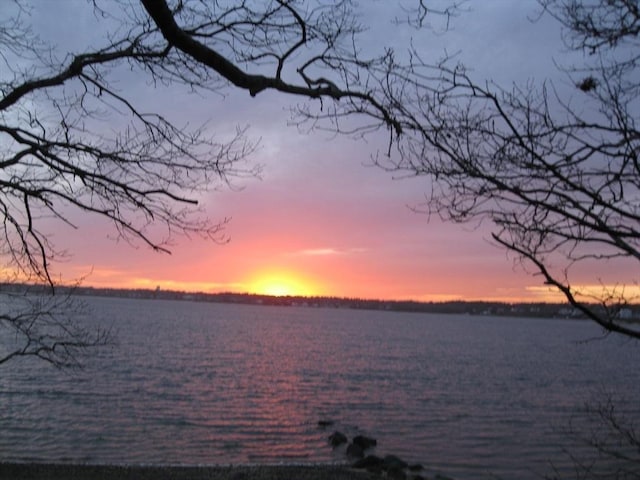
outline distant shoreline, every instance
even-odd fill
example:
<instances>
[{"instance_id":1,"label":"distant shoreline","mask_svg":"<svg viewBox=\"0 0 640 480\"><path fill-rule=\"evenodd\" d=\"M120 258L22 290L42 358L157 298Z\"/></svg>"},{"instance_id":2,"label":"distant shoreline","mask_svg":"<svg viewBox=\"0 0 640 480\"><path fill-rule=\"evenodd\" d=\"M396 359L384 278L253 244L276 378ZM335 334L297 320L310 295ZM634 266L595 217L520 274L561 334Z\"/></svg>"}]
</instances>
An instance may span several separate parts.
<instances>
[{"instance_id":1,"label":"distant shoreline","mask_svg":"<svg viewBox=\"0 0 640 480\"><path fill-rule=\"evenodd\" d=\"M355 309L366 310L381 310L395 312L425 313L488 316L571 319L579 320L586 319L583 313L565 303L548 303L544 302L518 303L456 300L437 302L427 302L411 300L385 300L322 296L313 297L299 296L275 296L260 294L225 292L219 293L191 292L171 290L151 289L101 288L88 286L56 286L56 293L64 295L106 297L157 300L171 300L218 303L294 307ZM45 293L50 292L50 287L43 285L35 285L15 283L0 283L0 293ZM619 319L629 323L640 322L640 304L630 304L625 309L624 315Z\"/></svg>"},{"instance_id":2,"label":"distant shoreline","mask_svg":"<svg viewBox=\"0 0 640 480\"><path fill-rule=\"evenodd\" d=\"M16 463L15 463L0 463L0 480L295 480L364 480L376 477L366 472L352 470L345 466L323 465L298 466L294 465L270 466L131 466L105 465Z\"/></svg>"}]
</instances>

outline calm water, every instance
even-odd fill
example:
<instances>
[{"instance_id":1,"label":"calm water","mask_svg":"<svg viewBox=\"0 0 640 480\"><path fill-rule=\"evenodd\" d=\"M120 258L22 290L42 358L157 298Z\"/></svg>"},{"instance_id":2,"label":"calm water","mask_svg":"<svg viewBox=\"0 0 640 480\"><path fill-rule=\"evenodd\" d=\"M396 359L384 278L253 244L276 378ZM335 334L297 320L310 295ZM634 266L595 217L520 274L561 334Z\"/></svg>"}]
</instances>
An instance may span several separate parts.
<instances>
[{"instance_id":1,"label":"calm water","mask_svg":"<svg viewBox=\"0 0 640 480\"><path fill-rule=\"evenodd\" d=\"M571 464L562 450L577 448L564 431L585 403L613 394L619 409L640 420L640 345L615 338L583 343L600 332L588 322L435 315L325 309L247 306L164 301L88 298L94 319L117 330L119 344L88 359L82 372L59 371L37 362L17 361L0 368L0 460L153 464L322 463L343 461L342 452L332 452L325 439L334 429L371 435L379 439L377 454L391 453L425 465L429 474L440 472L461 480L484 478L535 478L550 471L550 462L562 469ZM316 425L320 418L337 422L325 431Z\"/></svg>"}]
</instances>

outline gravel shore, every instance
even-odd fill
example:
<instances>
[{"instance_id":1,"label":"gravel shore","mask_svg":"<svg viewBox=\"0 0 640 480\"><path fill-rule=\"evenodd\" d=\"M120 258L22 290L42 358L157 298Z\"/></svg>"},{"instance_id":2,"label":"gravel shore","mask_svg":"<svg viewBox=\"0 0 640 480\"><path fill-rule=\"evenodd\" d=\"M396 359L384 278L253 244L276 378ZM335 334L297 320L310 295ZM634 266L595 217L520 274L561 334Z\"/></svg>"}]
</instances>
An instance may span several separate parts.
<instances>
[{"instance_id":1,"label":"gravel shore","mask_svg":"<svg viewBox=\"0 0 640 480\"><path fill-rule=\"evenodd\" d=\"M339 466L255 466L203 467L166 467L144 466L120 466L14 463L0 463L0 480L364 480L375 478L370 474Z\"/></svg>"}]
</instances>

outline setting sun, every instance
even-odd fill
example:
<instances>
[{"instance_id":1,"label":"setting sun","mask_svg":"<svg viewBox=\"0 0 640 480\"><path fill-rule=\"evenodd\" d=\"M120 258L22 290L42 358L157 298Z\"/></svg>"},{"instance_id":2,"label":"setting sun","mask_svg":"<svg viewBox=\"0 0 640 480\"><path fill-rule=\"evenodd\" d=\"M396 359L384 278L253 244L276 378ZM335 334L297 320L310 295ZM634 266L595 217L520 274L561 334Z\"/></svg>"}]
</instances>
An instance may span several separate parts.
<instances>
[{"instance_id":1,"label":"setting sun","mask_svg":"<svg viewBox=\"0 0 640 480\"><path fill-rule=\"evenodd\" d=\"M268 272L259 275L248 284L248 290L252 293L276 296L312 296L320 294L317 287L307 279L303 279L299 276L288 272Z\"/></svg>"}]
</instances>

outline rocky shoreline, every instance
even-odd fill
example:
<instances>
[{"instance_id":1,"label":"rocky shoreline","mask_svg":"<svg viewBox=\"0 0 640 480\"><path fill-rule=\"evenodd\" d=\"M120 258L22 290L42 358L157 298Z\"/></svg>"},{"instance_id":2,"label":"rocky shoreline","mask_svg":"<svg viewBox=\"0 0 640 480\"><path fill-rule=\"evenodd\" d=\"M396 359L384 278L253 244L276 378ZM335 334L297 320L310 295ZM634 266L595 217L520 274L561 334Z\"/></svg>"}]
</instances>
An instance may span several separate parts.
<instances>
[{"instance_id":1,"label":"rocky shoreline","mask_svg":"<svg viewBox=\"0 0 640 480\"><path fill-rule=\"evenodd\" d=\"M178 466L128 465L103 465L54 463L0 462L0 480L380 480L380 478L398 480L451 480L444 476L426 477L422 464L410 464L391 454L380 456L376 455L377 440L360 434L354 435L351 440L342 432L335 430L327 437L329 447L343 453L345 463L333 464L301 465ZM321 420L317 424L321 430L333 429L334 421Z\"/></svg>"},{"instance_id":2,"label":"rocky shoreline","mask_svg":"<svg viewBox=\"0 0 640 480\"><path fill-rule=\"evenodd\" d=\"M392 454L381 456L375 454L370 450L375 450L377 443L376 439L362 435L356 435L350 440L342 431L334 431L328 438L328 442L333 449L344 448L344 454L351 463L351 469L363 470L371 474L396 480L428 480L423 474L424 467L417 463L411 464ZM318 426L325 428L334 424L330 421L319 421ZM436 475L436 480L450 480L446 477Z\"/></svg>"}]
</instances>

